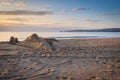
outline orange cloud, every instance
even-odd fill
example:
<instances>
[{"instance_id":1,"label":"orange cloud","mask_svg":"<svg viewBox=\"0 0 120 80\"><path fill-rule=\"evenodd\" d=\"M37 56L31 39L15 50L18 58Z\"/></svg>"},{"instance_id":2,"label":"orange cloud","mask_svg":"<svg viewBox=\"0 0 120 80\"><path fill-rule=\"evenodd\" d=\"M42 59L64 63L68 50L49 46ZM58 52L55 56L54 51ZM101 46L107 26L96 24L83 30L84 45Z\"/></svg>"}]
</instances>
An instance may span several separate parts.
<instances>
[{"instance_id":1,"label":"orange cloud","mask_svg":"<svg viewBox=\"0 0 120 80\"><path fill-rule=\"evenodd\" d=\"M26 6L26 3L24 2L16 2L15 5L18 6Z\"/></svg>"},{"instance_id":2,"label":"orange cloud","mask_svg":"<svg viewBox=\"0 0 120 80\"><path fill-rule=\"evenodd\" d=\"M4 6L8 5L6 6L11 5L11 3L7 1L2 1L1 0L0 5L6 5Z\"/></svg>"},{"instance_id":3,"label":"orange cloud","mask_svg":"<svg viewBox=\"0 0 120 80\"><path fill-rule=\"evenodd\" d=\"M0 1L0 5L5 6L13 6L22 7L26 6L26 2L22 1L17 1L10 0L6 1Z\"/></svg>"}]
</instances>

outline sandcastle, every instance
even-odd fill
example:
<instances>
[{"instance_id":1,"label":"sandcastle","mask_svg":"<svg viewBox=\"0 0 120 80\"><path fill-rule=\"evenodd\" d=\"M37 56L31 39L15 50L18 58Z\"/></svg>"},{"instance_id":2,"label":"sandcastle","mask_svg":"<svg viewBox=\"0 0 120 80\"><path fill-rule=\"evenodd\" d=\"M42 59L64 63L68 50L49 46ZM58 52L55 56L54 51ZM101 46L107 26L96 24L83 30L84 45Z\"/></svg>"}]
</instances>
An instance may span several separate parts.
<instances>
[{"instance_id":1,"label":"sandcastle","mask_svg":"<svg viewBox=\"0 0 120 80\"><path fill-rule=\"evenodd\" d=\"M9 43L14 45L15 44L19 42L18 39L19 38L16 38L12 36L11 35L9 42Z\"/></svg>"},{"instance_id":2,"label":"sandcastle","mask_svg":"<svg viewBox=\"0 0 120 80\"><path fill-rule=\"evenodd\" d=\"M41 37L40 37L36 34L32 34L32 35L28 37L23 41L22 40L21 44L27 47L30 47L35 49L47 51L52 52L53 50L53 46L52 48L51 44L48 44L50 43L46 41L46 40Z\"/></svg>"}]
</instances>

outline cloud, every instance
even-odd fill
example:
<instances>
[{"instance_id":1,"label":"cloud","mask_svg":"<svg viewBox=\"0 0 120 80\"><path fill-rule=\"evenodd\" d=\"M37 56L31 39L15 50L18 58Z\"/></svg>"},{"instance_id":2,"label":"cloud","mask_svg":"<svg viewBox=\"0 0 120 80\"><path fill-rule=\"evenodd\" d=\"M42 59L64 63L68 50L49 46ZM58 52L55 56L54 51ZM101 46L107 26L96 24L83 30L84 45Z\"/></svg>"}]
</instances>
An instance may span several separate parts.
<instances>
[{"instance_id":1,"label":"cloud","mask_svg":"<svg viewBox=\"0 0 120 80\"><path fill-rule=\"evenodd\" d=\"M72 11L79 11L88 10L88 8L73 8Z\"/></svg>"},{"instance_id":2,"label":"cloud","mask_svg":"<svg viewBox=\"0 0 120 80\"><path fill-rule=\"evenodd\" d=\"M63 9L59 11L61 12L59 13L67 13L67 11Z\"/></svg>"},{"instance_id":3,"label":"cloud","mask_svg":"<svg viewBox=\"0 0 120 80\"><path fill-rule=\"evenodd\" d=\"M10 5L11 3L7 1L3 1L5 2L1 1L0 4L1 5Z\"/></svg>"},{"instance_id":4,"label":"cloud","mask_svg":"<svg viewBox=\"0 0 120 80\"><path fill-rule=\"evenodd\" d=\"M15 5L18 6L26 6L26 3L24 2L16 2Z\"/></svg>"},{"instance_id":5,"label":"cloud","mask_svg":"<svg viewBox=\"0 0 120 80\"><path fill-rule=\"evenodd\" d=\"M5 6L13 6L22 7L26 6L26 2L22 1L18 1L10 0L6 0L4 1L0 1L0 5Z\"/></svg>"},{"instance_id":6,"label":"cloud","mask_svg":"<svg viewBox=\"0 0 120 80\"><path fill-rule=\"evenodd\" d=\"M94 19L88 19L85 21L92 22L100 22L100 20Z\"/></svg>"},{"instance_id":7,"label":"cloud","mask_svg":"<svg viewBox=\"0 0 120 80\"><path fill-rule=\"evenodd\" d=\"M35 26L31 25L19 24L14 24L14 25L18 25L17 26L13 26L13 25L12 23L12 26L9 22L7 25L1 25L0 23L0 31L23 31L21 32L26 31L24 32L28 31L32 31L33 32L34 31L35 32L39 31L37 32L42 31L61 31L67 29L66 27L62 27L58 26L54 27L56 26L52 27L42 26L37 26L33 25Z\"/></svg>"},{"instance_id":8,"label":"cloud","mask_svg":"<svg viewBox=\"0 0 120 80\"><path fill-rule=\"evenodd\" d=\"M3 20L8 20L21 22L29 21L29 19L19 18L7 18L9 19L5 19Z\"/></svg>"},{"instance_id":9,"label":"cloud","mask_svg":"<svg viewBox=\"0 0 120 80\"><path fill-rule=\"evenodd\" d=\"M120 15L120 11L116 11L116 12L104 14L107 15Z\"/></svg>"},{"instance_id":10,"label":"cloud","mask_svg":"<svg viewBox=\"0 0 120 80\"><path fill-rule=\"evenodd\" d=\"M22 10L14 10L12 11L0 11L0 15L50 15L54 13L51 11L34 11Z\"/></svg>"}]
</instances>

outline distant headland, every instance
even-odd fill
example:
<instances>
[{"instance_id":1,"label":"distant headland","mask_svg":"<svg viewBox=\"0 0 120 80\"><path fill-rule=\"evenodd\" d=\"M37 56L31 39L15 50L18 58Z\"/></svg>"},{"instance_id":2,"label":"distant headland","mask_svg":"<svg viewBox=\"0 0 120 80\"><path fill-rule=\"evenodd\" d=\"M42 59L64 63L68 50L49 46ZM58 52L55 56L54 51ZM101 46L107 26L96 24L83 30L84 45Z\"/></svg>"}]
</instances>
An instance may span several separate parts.
<instances>
[{"instance_id":1,"label":"distant headland","mask_svg":"<svg viewBox=\"0 0 120 80\"><path fill-rule=\"evenodd\" d=\"M97 29L85 30L72 30L60 31L61 32L120 32L120 28L108 28L104 29Z\"/></svg>"}]
</instances>

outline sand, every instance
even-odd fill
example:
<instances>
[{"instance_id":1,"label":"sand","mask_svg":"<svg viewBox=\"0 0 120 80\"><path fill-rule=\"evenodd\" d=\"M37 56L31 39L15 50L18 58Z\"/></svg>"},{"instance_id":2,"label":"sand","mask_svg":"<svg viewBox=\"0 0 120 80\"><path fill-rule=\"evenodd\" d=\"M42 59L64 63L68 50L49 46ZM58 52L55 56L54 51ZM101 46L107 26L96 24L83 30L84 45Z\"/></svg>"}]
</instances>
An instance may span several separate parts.
<instances>
[{"instance_id":1,"label":"sand","mask_svg":"<svg viewBox=\"0 0 120 80\"><path fill-rule=\"evenodd\" d=\"M12 45L7 42L0 42L0 80L120 80L120 38L101 38L99 39L74 39L58 40L57 42L53 42L53 44L52 44L56 49L55 51L51 52L49 52L28 47L19 44Z\"/></svg>"}]
</instances>

